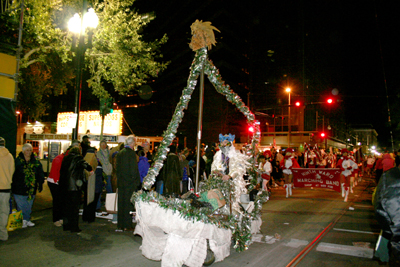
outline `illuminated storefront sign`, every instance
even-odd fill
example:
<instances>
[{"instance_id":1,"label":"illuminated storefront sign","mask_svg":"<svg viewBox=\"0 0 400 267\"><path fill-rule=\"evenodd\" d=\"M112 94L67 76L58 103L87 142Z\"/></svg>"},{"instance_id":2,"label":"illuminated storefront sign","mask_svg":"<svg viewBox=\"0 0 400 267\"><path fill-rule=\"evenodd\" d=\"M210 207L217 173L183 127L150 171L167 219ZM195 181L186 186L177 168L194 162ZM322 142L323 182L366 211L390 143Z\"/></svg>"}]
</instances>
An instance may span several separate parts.
<instances>
[{"instance_id":1,"label":"illuminated storefront sign","mask_svg":"<svg viewBox=\"0 0 400 267\"><path fill-rule=\"evenodd\" d=\"M89 131L90 134L100 134L102 121L99 111L83 111L79 113L79 134L85 134ZM105 134L116 135L120 135L122 131L122 125L123 115L121 110L114 110L114 112L109 114L105 116L103 132ZM65 113L58 113L57 120L57 134L68 134L72 133L73 124L69 122L73 119L74 113L70 112Z\"/></svg>"}]
</instances>

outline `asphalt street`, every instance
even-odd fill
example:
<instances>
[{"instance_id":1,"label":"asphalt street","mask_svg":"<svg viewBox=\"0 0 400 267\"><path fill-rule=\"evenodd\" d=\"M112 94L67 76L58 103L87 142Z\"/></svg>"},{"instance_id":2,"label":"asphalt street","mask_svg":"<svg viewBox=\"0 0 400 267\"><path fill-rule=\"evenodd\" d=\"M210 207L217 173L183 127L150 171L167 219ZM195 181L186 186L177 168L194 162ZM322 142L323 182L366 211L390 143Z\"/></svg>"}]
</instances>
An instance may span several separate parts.
<instances>
[{"instance_id":1,"label":"asphalt street","mask_svg":"<svg viewBox=\"0 0 400 267\"><path fill-rule=\"evenodd\" d=\"M212 264L212 266L286 266L304 250L311 246L307 253L303 253L297 266L379 266L378 262L370 259L380 230L374 218L372 205L370 200L374 184L371 179L366 179L355 188L354 194L350 195L349 202L345 203L338 192L323 189L295 188L291 198L286 199L284 189L280 187L273 190L270 199L263 207L261 232L258 236L260 242L254 242L247 251L238 253L231 247L231 255L223 261ZM57 227L52 224L51 196L46 184L43 192L37 195L32 214L32 220L37 226L24 229L19 229L9 233L9 240L5 242L0 242L0 267L18 266L161 266L161 262L153 261L142 256L140 249L142 238L134 235L130 232L116 232L116 225L107 219L97 218L95 222L91 224L80 222L80 227L83 231L78 235L63 231L62 227ZM324 237L312 246L313 242L326 229ZM342 252L351 250L353 255L347 255Z\"/></svg>"}]
</instances>

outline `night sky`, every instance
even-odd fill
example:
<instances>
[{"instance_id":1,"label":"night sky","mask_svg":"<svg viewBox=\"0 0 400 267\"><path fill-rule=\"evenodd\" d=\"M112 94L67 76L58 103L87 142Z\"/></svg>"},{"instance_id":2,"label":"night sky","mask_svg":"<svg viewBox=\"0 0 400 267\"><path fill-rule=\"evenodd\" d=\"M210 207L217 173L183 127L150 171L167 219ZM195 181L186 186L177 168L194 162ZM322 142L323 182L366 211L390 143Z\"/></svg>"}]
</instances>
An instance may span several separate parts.
<instances>
[{"instance_id":1,"label":"night sky","mask_svg":"<svg viewBox=\"0 0 400 267\"><path fill-rule=\"evenodd\" d=\"M187 76L193 54L187 46L187 55L171 57L171 50L178 49L176 55L185 54L180 47L190 42L190 25L196 19L213 22L214 27L226 30L216 34L217 41L221 41L230 30L235 31L235 27L239 24L252 33L254 43L252 49L257 59L252 62L259 71L257 77L259 81L254 90L260 90L262 81L268 82L284 74L300 77L304 66L307 73L307 78L321 96L329 95L335 87L339 92L338 97L343 100L340 108L345 111L347 123L353 125L372 124L378 133L380 142L386 143L390 135L387 126L388 117L387 96L388 96L393 118L397 116L396 103L399 92L399 45L393 40L400 40L399 36L400 25L398 15L400 5L393 1L343 1L338 0L316 1L249 1L209 1L173 0L169 1L139 0L135 4L140 13L154 11L156 18L146 30L151 30L151 37L160 37L164 32L171 38L161 50L167 55L166 59L172 62L173 69L169 68L163 75L173 71L180 72L177 76ZM274 63L267 62L267 50L274 50ZM226 20L217 19L225 11L233 14ZM177 101L179 92L169 94ZM217 51L211 56L216 57L222 52ZM182 71L175 67L183 64ZM242 52L235 47L236 54ZM179 84L181 91L185 83ZM303 94L302 88L298 94ZM239 32L237 38L241 37Z\"/></svg>"}]
</instances>

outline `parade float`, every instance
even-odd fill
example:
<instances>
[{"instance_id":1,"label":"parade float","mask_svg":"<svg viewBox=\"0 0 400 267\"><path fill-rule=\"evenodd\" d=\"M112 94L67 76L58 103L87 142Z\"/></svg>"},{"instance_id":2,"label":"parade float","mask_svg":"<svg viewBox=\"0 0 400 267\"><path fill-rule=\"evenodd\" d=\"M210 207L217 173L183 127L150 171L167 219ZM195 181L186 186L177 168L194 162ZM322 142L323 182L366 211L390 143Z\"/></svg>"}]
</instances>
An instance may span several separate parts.
<instances>
[{"instance_id":1,"label":"parade float","mask_svg":"<svg viewBox=\"0 0 400 267\"><path fill-rule=\"evenodd\" d=\"M134 233L142 237L141 251L144 256L152 260L161 261L161 266L180 266L184 265L193 267L207 265L223 260L230 255L231 247L240 252L248 249L252 241L252 236L259 232L262 223L261 216L262 205L268 200L268 193L260 190L253 200L249 202L249 193L254 192L257 182L257 170L255 162L255 151L260 138L260 129L255 120L255 116L244 103L241 98L224 83L218 70L208 58L207 52L216 43L213 31L217 29L208 22L196 21L191 25L192 37L190 47L195 53L186 87L184 88L171 120L163 134L163 139L154 158L154 161L143 181L142 190L133 194L131 201L135 204L137 225ZM197 148L201 143L202 110L204 87L204 74L218 91L245 116L248 124L256 129L246 150L242 152L236 151L232 145L227 152L232 159L229 164L231 179L224 180L218 166L214 166L214 170L206 181L201 182L196 178L195 189L193 193L189 192L178 198L160 195L151 190L162 167L169 151L168 147L173 141L197 83L200 76L200 97L197 139ZM234 137L229 135L221 138L230 139L224 143L230 143ZM195 176L199 178L199 167L197 167ZM197 159L201 158L197 149ZM217 161L213 165L223 164ZM248 181L242 178L246 174Z\"/></svg>"}]
</instances>

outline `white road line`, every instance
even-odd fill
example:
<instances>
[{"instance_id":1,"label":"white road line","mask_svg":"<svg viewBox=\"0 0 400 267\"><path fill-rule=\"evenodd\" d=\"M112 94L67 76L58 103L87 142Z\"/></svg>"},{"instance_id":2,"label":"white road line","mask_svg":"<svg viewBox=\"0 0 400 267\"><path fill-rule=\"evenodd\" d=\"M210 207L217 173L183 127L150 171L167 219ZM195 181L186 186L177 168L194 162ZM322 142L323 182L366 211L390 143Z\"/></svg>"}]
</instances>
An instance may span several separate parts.
<instances>
[{"instance_id":1,"label":"white road line","mask_svg":"<svg viewBox=\"0 0 400 267\"><path fill-rule=\"evenodd\" d=\"M356 230L344 229L337 228L333 228L333 230L337 231L350 232L356 233L371 234L378 235L381 233L377 232L363 231Z\"/></svg>"},{"instance_id":2,"label":"white road line","mask_svg":"<svg viewBox=\"0 0 400 267\"><path fill-rule=\"evenodd\" d=\"M368 248L358 247L345 245L341 245L328 243L321 242L317 247L316 250L318 251L330 253L337 254L352 256L366 258L372 259L374 254L374 249Z\"/></svg>"}]
</instances>

